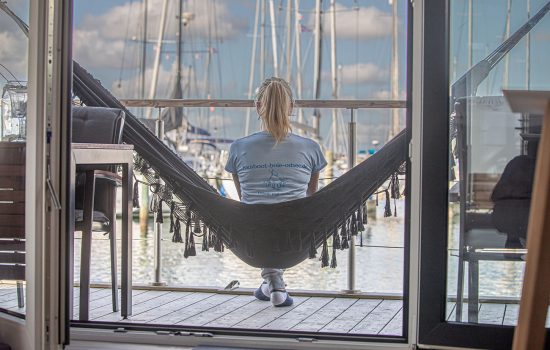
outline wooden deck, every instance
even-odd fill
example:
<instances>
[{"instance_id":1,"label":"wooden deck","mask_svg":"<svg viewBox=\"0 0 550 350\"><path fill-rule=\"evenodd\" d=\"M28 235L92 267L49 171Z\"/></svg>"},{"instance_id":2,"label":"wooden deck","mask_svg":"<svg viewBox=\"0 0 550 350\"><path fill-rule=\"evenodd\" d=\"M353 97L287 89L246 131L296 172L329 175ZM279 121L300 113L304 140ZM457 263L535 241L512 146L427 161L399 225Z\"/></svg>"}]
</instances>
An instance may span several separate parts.
<instances>
[{"instance_id":1,"label":"wooden deck","mask_svg":"<svg viewBox=\"0 0 550 350\"><path fill-rule=\"evenodd\" d=\"M139 289L133 291L133 316L123 322L170 325L215 327L296 331L342 333L372 335L385 335L400 336L402 332L403 305L402 300L378 298L350 298L319 296L294 296L294 306L279 308L272 307L269 302L258 301L251 295L205 292L195 292ZM518 303L481 303L479 313L479 323L502 325L516 325L518 312ZM119 313L112 313L110 289L106 288L92 288L90 298L90 320L95 321L117 322L122 320ZM24 314L26 309L18 309L15 284L0 284L0 308L6 309L12 312ZM78 288L75 288L73 318L78 320ZM447 320L454 321L455 303L448 303ZM464 319L466 319L467 306L464 306ZM550 326L550 319L546 326Z\"/></svg>"}]
</instances>

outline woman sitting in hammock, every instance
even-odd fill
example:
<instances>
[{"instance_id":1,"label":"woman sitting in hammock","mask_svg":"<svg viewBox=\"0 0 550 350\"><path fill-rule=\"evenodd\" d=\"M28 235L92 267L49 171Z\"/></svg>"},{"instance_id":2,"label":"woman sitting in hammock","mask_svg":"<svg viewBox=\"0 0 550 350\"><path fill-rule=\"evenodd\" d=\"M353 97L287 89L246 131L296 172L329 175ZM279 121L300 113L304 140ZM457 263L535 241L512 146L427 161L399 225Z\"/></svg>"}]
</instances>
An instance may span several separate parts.
<instances>
[{"instance_id":1,"label":"woman sitting in hammock","mask_svg":"<svg viewBox=\"0 0 550 350\"><path fill-rule=\"evenodd\" d=\"M241 202L252 204L263 203L274 203L292 200L311 195L317 191L318 185L319 173L327 164L319 145L314 141L292 133L289 118L294 105L291 88L285 80L273 77L263 82L256 97L256 108L261 119L263 131L251 135L237 140L231 145L228 160L225 169L232 174ZM261 274L264 281L253 294L258 300L271 301L274 306L290 306L294 302L286 291L283 276L283 270L275 266L262 268Z\"/></svg>"}]
</instances>

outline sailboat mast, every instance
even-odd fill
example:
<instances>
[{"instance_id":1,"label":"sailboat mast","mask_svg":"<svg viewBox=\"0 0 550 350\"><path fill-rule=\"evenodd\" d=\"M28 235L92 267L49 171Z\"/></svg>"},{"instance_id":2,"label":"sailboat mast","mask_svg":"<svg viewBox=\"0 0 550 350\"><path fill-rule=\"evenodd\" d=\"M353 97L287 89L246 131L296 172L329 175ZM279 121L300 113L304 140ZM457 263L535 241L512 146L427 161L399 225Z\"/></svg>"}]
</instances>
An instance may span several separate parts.
<instances>
[{"instance_id":1,"label":"sailboat mast","mask_svg":"<svg viewBox=\"0 0 550 350\"><path fill-rule=\"evenodd\" d=\"M399 83L398 76L399 72L398 61L398 15L397 0L391 0L392 10L392 45L391 68L391 92L392 100L397 100L399 97ZM395 109L391 109L391 123L390 130L389 139L391 139L400 132L400 117L399 110L394 108Z\"/></svg>"},{"instance_id":2,"label":"sailboat mast","mask_svg":"<svg viewBox=\"0 0 550 350\"><path fill-rule=\"evenodd\" d=\"M179 0L178 12L177 17L178 23L177 46L177 56L176 79L176 84L180 85L181 77L181 57L182 53L183 29L182 24L183 26L183 0Z\"/></svg>"},{"instance_id":3,"label":"sailboat mast","mask_svg":"<svg viewBox=\"0 0 550 350\"><path fill-rule=\"evenodd\" d=\"M166 25L166 21L168 6L168 0L164 0L163 2L161 19L160 22L159 34L157 40L155 56L150 91L149 96L150 100L155 98L158 79L158 74L160 65L160 61L163 43L163 39ZM147 118L150 118L152 113L152 109L147 110Z\"/></svg>"},{"instance_id":4,"label":"sailboat mast","mask_svg":"<svg viewBox=\"0 0 550 350\"><path fill-rule=\"evenodd\" d=\"M247 97L250 99L252 98L252 94L254 78L255 62L257 39L258 25L260 6L260 0L256 0L255 19L254 21L253 40L251 56L249 80ZM248 135L250 131L250 121L251 109L247 108L245 123L245 131L244 136Z\"/></svg>"},{"instance_id":5,"label":"sailboat mast","mask_svg":"<svg viewBox=\"0 0 550 350\"><path fill-rule=\"evenodd\" d=\"M298 99L302 99L302 73L301 50L301 29L299 7L299 0L294 0L295 10L295 41L296 49L295 47L296 61L296 83L297 95ZM303 111L300 107L298 110L298 122L303 124ZM302 133L301 129L299 133Z\"/></svg>"},{"instance_id":6,"label":"sailboat mast","mask_svg":"<svg viewBox=\"0 0 550 350\"><path fill-rule=\"evenodd\" d=\"M142 44L142 53L140 69L141 74L140 93L140 98L145 99L145 86L146 64L147 40L147 32L148 10L148 0L143 0L143 13Z\"/></svg>"},{"instance_id":7,"label":"sailboat mast","mask_svg":"<svg viewBox=\"0 0 550 350\"><path fill-rule=\"evenodd\" d=\"M505 30L505 40L509 39L510 33L511 11L511 5L512 0L508 0L507 5L506 25ZM509 86L509 55L505 55L505 63L503 81L503 88L508 88Z\"/></svg>"},{"instance_id":8,"label":"sailboat mast","mask_svg":"<svg viewBox=\"0 0 550 350\"><path fill-rule=\"evenodd\" d=\"M275 8L274 10L274 0L270 0L269 2L270 10L270 17L271 35L272 45L273 67L273 76L277 77L279 76L278 65L278 59L276 34Z\"/></svg>"},{"instance_id":9,"label":"sailboat mast","mask_svg":"<svg viewBox=\"0 0 550 350\"><path fill-rule=\"evenodd\" d=\"M336 5L335 0L331 0L330 3L331 12L330 13L330 20L331 34L330 38L331 46L331 70L332 92L332 98L337 100L338 96L337 89L338 89L337 82L337 73L336 50ZM337 151L338 125L337 114L337 110L333 108L332 111L332 125L331 148L334 155Z\"/></svg>"},{"instance_id":10,"label":"sailboat mast","mask_svg":"<svg viewBox=\"0 0 550 350\"><path fill-rule=\"evenodd\" d=\"M530 88L530 50L531 46L530 33L529 31L526 36L526 56L525 77L525 81L526 89L529 90ZM527 19L529 20L531 17L531 0L527 0Z\"/></svg>"},{"instance_id":11,"label":"sailboat mast","mask_svg":"<svg viewBox=\"0 0 550 350\"><path fill-rule=\"evenodd\" d=\"M263 82L265 79L265 21L266 5L265 0L260 0L261 4L261 17L260 40L260 67L261 81Z\"/></svg>"},{"instance_id":12,"label":"sailboat mast","mask_svg":"<svg viewBox=\"0 0 550 350\"><path fill-rule=\"evenodd\" d=\"M315 40L314 53L314 62L313 87L314 85L313 94L313 99L319 99L320 95L320 87L321 53L321 45L322 41L321 32L321 4L322 0L316 0L315 13L315 23L314 36ZM315 135L312 136L318 140L319 140L320 113L319 109L315 109L313 119L313 127L315 131Z\"/></svg>"},{"instance_id":13,"label":"sailboat mast","mask_svg":"<svg viewBox=\"0 0 550 350\"><path fill-rule=\"evenodd\" d=\"M473 0L469 0L468 3L468 48L467 46L468 52L468 69L470 69L473 65L473 11Z\"/></svg>"},{"instance_id":14,"label":"sailboat mast","mask_svg":"<svg viewBox=\"0 0 550 350\"><path fill-rule=\"evenodd\" d=\"M290 82L291 78L292 67L291 56L291 49L292 27L292 0L287 0L286 23L286 73L285 77L288 82Z\"/></svg>"}]
</instances>

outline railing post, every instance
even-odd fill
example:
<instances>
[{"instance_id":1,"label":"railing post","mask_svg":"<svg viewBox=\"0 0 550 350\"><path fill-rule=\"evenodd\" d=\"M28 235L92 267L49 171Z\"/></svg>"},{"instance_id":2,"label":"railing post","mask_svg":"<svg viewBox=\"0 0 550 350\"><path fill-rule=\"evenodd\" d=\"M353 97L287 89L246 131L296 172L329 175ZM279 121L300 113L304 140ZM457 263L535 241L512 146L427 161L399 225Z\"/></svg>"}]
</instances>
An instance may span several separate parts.
<instances>
[{"instance_id":1,"label":"railing post","mask_svg":"<svg viewBox=\"0 0 550 350\"><path fill-rule=\"evenodd\" d=\"M353 293L358 292L355 288L355 277L356 257L355 236L351 235L350 236L348 254L348 283L346 292ZM355 113L355 109L351 108L350 111L349 134L348 151L348 171L352 169L355 165L356 161L356 128Z\"/></svg>"},{"instance_id":2,"label":"railing post","mask_svg":"<svg viewBox=\"0 0 550 350\"><path fill-rule=\"evenodd\" d=\"M154 281L150 284L157 286L161 286L167 284L161 281L162 260L162 223L159 223L157 219L157 215L162 215L162 208L155 212L154 237ZM164 135L164 122L162 119L162 109L159 107L158 119L156 120L155 129L156 136L161 140L163 139ZM162 184L162 180L158 177L159 184Z\"/></svg>"}]
</instances>

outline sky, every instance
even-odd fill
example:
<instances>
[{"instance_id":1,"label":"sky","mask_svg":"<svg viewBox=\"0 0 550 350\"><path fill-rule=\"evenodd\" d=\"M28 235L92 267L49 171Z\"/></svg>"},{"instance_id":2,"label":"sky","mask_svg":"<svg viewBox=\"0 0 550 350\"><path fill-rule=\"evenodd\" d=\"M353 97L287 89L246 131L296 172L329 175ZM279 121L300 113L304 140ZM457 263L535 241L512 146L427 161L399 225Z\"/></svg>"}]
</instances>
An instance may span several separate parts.
<instances>
[{"instance_id":1,"label":"sky","mask_svg":"<svg viewBox=\"0 0 550 350\"><path fill-rule=\"evenodd\" d=\"M183 47L182 70L185 98L247 98L256 1L252 0L184 0L183 11L190 20L184 28L182 38ZM123 98L140 98L140 61L142 52L143 0L74 0L73 56L117 96ZM355 99L385 99L390 97L391 7L388 0L336 0L336 52L338 71L338 98ZM474 1L472 56L475 63L497 47L505 37L506 0ZM468 69L467 14L467 0L451 0L451 34L450 38L451 80L457 79ZM0 14L0 62L19 78L26 79L26 43L18 28L4 14ZM177 0L170 0L156 98L167 98L174 85L177 15ZM187 111L191 121L202 126L209 125L213 133L230 138L244 136L245 110L218 109L213 111ZM550 70L546 69L550 34L550 14L533 31L531 37L530 88L549 88ZM315 0L300 0L303 98L313 98L313 13ZM361 110L358 115L358 149L368 148L373 140L385 141L390 112L379 110ZM149 95L163 0L148 0L148 27L146 58L146 96ZM330 60L329 0L323 0L323 22L324 32L322 50L321 99L332 99ZM398 0L398 24L399 86L400 98L405 98L406 62L406 0ZM523 39L510 53L508 87L525 88L526 47ZM285 16L288 0L274 0L276 36L279 64L284 74L288 65L286 61ZM511 16L511 33L527 20L526 2L530 1L534 14L547 0L513 0ZM494 69L477 93L485 95L499 94L503 84L504 61ZM265 77L273 75L271 31L268 12L265 29ZM8 5L24 19L28 19L28 0L8 0ZM322 110L321 135L325 142L330 129L330 110ZM261 83L259 49L255 61L254 88ZM291 81L296 93L296 61L293 57ZM260 128L256 116L253 112L252 131ZM341 115L343 123L348 122L349 112L343 111ZM0 66L0 72L10 80L8 72ZM209 56L211 65L206 70ZM312 111L305 111L306 118Z\"/></svg>"},{"instance_id":2,"label":"sky","mask_svg":"<svg viewBox=\"0 0 550 350\"><path fill-rule=\"evenodd\" d=\"M247 98L254 27L256 0L186 0L182 11L193 13L194 17L183 30L183 79L187 98ZM143 1L90 1L76 0L74 8L75 16L75 59L88 68L119 97L140 98L140 65L142 45ZM361 99L386 99L390 97L391 22L391 7L386 0L355 1L349 0L336 3L336 48L339 83L338 98ZM172 0L169 4L167 24L156 97L168 97L174 85L177 21L176 17L178 1ZM314 99L313 92L313 29L315 0L301 0L300 5L301 26L303 98ZM214 125L222 136L232 138L244 136L245 110L218 110L211 113L210 126ZM162 8L162 0L149 0L146 81L150 83ZM274 4L276 28L276 36L280 73L284 78L288 66L286 59L286 33L285 18L288 1L276 0ZM329 14L323 14L324 33L322 47L321 99L332 98L330 63L330 29ZM363 132L373 139L385 135L389 111L361 111L366 122L372 120L371 126L364 125ZM400 97L405 99L405 2L401 2L399 9ZM267 11L265 31L265 78L274 75L271 27ZM322 113L321 136L326 138L330 128L331 112L325 109ZM261 84L259 38L255 63L254 89ZM208 73L209 84L206 84L208 53L208 46L215 48ZM291 86L296 87L296 60L292 58ZM252 130L257 130L260 126L254 113ZM188 112L190 119L198 118L197 110ZM323 12L329 11L329 1L323 1ZM194 121L204 126L204 116ZM345 122L350 117L344 110L342 117ZM307 118L313 111L304 111ZM151 87L146 83L148 97Z\"/></svg>"}]
</instances>

